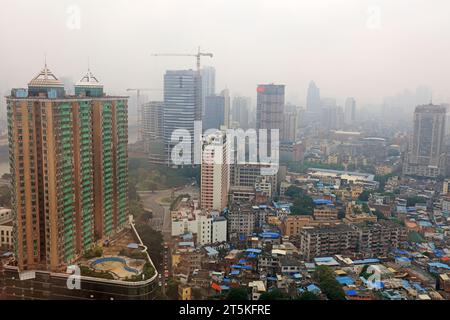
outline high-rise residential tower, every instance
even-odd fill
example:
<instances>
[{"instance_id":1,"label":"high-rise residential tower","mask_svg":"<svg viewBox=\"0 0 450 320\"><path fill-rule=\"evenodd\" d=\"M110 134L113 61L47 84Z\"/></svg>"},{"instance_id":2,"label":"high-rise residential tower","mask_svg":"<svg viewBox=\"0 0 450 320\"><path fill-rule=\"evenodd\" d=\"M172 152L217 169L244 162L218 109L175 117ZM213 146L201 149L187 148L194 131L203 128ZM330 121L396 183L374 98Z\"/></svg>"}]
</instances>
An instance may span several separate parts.
<instances>
[{"instance_id":1,"label":"high-rise residential tower","mask_svg":"<svg viewBox=\"0 0 450 320\"><path fill-rule=\"evenodd\" d=\"M345 120L345 124L348 125L352 125L355 123L356 119L356 103L355 99L350 97L346 99L344 112Z\"/></svg>"},{"instance_id":2,"label":"high-rise residential tower","mask_svg":"<svg viewBox=\"0 0 450 320\"><path fill-rule=\"evenodd\" d=\"M308 112L320 112L321 104L320 90L313 81L311 81L308 88L307 95L307 100L306 107Z\"/></svg>"},{"instance_id":3,"label":"high-rise residential tower","mask_svg":"<svg viewBox=\"0 0 450 320\"><path fill-rule=\"evenodd\" d=\"M414 113L414 130L413 134L403 168L403 173L405 174L429 177L436 177L440 175L445 175L446 169L445 163L446 159L445 151L443 141L444 141L446 108L442 106L430 104L426 105L417 106Z\"/></svg>"},{"instance_id":4,"label":"high-rise residential tower","mask_svg":"<svg viewBox=\"0 0 450 320\"><path fill-rule=\"evenodd\" d=\"M194 122L202 120L202 91L199 74L193 70L178 70L174 71L167 71L164 77L164 133L166 161L167 165L172 165L171 155L173 147L179 142L171 141L173 132L178 129L187 130L191 137L191 147L190 152L187 156L192 162L193 157L194 127Z\"/></svg>"},{"instance_id":5,"label":"high-rise residential tower","mask_svg":"<svg viewBox=\"0 0 450 320\"><path fill-rule=\"evenodd\" d=\"M276 129L280 130L280 137L283 136L281 132L283 128L284 120L285 92L285 86L283 85L267 84L269 85L259 85L257 88L257 104L256 125L257 129Z\"/></svg>"},{"instance_id":6,"label":"high-rise residential tower","mask_svg":"<svg viewBox=\"0 0 450 320\"><path fill-rule=\"evenodd\" d=\"M150 163L159 164L165 164L166 162L164 142L164 102L158 101L149 101L151 102L144 103L142 107L143 113L143 138L145 151L148 153Z\"/></svg>"},{"instance_id":7,"label":"high-rise residential tower","mask_svg":"<svg viewBox=\"0 0 450 320\"><path fill-rule=\"evenodd\" d=\"M201 172L201 205L202 209L215 210L221 211L226 208L227 204L229 185L229 164L227 161L227 146L226 135L222 132L218 130L217 133L208 135L204 139L203 146Z\"/></svg>"},{"instance_id":8,"label":"high-rise residential tower","mask_svg":"<svg viewBox=\"0 0 450 320\"><path fill-rule=\"evenodd\" d=\"M14 226L15 255L19 271L36 269L56 271L62 270L95 244L97 240L107 238L123 228L128 218L128 206L127 97L106 96L103 92L103 87L90 71L75 85L75 96L67 96L62 82L46 67L28 84L28 89L13 89L7 100L9 148Z\"/></svg>"},{"instance_id":9,"label":"high-rise residential tower","mask_svg":"<svg viewBox=\"0 0 450 320\"><path fill-rule=\"evenodd\" d=\"M232 102L231 117L232 121L237 123L239 128L248 129L249 127L249 118L251 103L251 99L248 97L235 96L237 97L234 97Z\"/></svg>"},{"instance_id":10,"label":"high-rise residential tower","mask_svg":"<svg viewBox=\"0 0 450 320\"><path fill-rule=\"evenodd\" d=\"M202 107L203 105L202 114L204 115L206 104L206 97L211 96L216 94L215 82L216 74L215 68L211 66L204 66L200 71L201 78L202 84Z\"/></svg>"}]
</instances>

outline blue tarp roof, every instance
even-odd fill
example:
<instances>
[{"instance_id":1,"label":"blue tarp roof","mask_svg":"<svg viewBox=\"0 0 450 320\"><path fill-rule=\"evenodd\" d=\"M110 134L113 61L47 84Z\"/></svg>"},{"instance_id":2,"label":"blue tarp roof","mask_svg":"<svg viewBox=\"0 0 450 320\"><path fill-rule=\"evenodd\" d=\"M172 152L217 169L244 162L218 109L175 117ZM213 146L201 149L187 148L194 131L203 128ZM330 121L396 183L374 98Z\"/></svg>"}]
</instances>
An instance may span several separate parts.
<instances>
[{"instance_id":1,"label":"blue tarp roof","mask_svg":"<svg viewBox=\"0 0 450 320\"><path fill-rule=\"evenodd\" d=\"M379 263L380 261L380 260L376 258L372 258L372 259L354 260L353 263L357 265L358 264L364 264Z\"/></svg>"},{"instance_id":2,"label":"blue tarp roof","mask_svg":"<svg viewBox=\"0 0 450 320\"><path fill-rule=\"evenodd\" d=\"M302 276L300 273L297 273L293 274L293 276L295 279L299 279L303 277Z\"/></svg>"},{"instance_id":3,"label":"blue tarp roof","mask_svg":"<svg viewBox=\"0 0 450 320\"><path fill-rule=\"evenodd\" d=\"M246 235L244 234L240 234L239 237L240 240L243 241L246 239Z\"/></svg>"},{"instance_id":4,"label":"blue tarp roof","mask_svg":"<svg viewBox=\"0 0 450 320\"><path fill-rule=\"evenodd\" d=\"M252 253L259 254L263 251L260 249L249 248L245 250L248 254L248 252Z\"/></svg>"},{"instance_id":5,"label":"blue tarp roof","mask_svg":"<svg viewBox=\"0 0 450 320\"><path fill-rule=\"evenodd\" d=\"M194 247L195 246L194 242L179 242L178 245L181 246L190 246Z\"/></svg>"},{"instance_id":6,"label":"blue tarp roof","mask_svg":"<svg viewBox=\"0 0 450 320\"><path fill-rule=\"evenodd\" d=\"M234 271L230 271L232 272L229 274L234 276L235 275L239 275L240 273L240 271L238 270L232 270Z\"/></svg>"},{"instance_id":7,"label":"blue tarp roof","mask_svg":"<svg viewBox=\"0 0 450 320\"><path fill-rule=\"evenodd\" d=\"M363 277L361 276L360 278L362 282L368 286L368 287L376 289L383 289L384 287L384 283L381 281L369 281Z\"/></svg>"},{"instance_id":8,"label":"blue tarp roof","mask_svg":"<svg viewBox=\"0 0 450 320\"><path fill-rule=\"evenodd\" d=\"M321 292L320 288L316 285L315 284L311 284L307 286L307 291L312 292Z\"/></svg>"},{"instance_id":9,"label":"blue tarp roof","mask_svg":"<svg viewBox=\"0 0 450 320\"><path fill-rule=\"evenodd\" d=\"M277 279L278 278L274 277L269 276L268 278L267 276L267 280L272 281L277 281Z\"/></svg>"},{"instance_id":10,"label":"blue tarp roof","mask_svg":"<svg viewBox=\"0 0 450 320\"><path fill-rule=\"evenodd\" d=\"M263 232L259 234L260 237L265 238L276 239L280 237L280 234L276 232Z\"/></svg>"},{"instance_id":11,"label":"blue tarp roof","mask_svg":"<svg viewBox=\"0 0 450 320\"><path fill-rule=\"evenodd\" d=\"M438 268L440 268L450 270L450 267L446 264L438 262L432 262L427 264L431 267Z\"/></svg>"},{"instance_id":12,"label":"blue tarp roof","mask_svg":"<svg viewBox=\"0 0 450 320\"><path fill-rule=\"evenodd\" d=\"M232 281L230 279L225 277L223 280L223 282L228 283Z\"/></svg>"},{"instance_id":13,"label":"blue tarp roof","mask_svg":"<svg viewBox=\"0 0 450 320\"><path fill-rule=\"evenodd\" d=\"M231 287L224 285L219 286L221 287L221 290L229 290L230 288Z\"/></svg>"},{"instance_id":14,"label":"blue tarp roof","mask_svg":"<svg viewBox=\"0 0 450 320\"><path fill-rule=\"evenodd\" d=\"M239 262L239 264L245 264L248 262L244 259L240 259Z\"/></svg>"},{"instance_id":15,"label":"blue tarp roof","mask_svg":"<svg viewBox=\"0 0 450 320\"><path fill-rule=\"evenodd\" d=\"M426 292L426 288L425 290L424 288L419 285L421 284L415 283L412 284L415 289L421 293L425 293Z\"/></svg>"},{"instance_id":16,"label":"blue tarp roof","mask_svg":"<svg viewBox=\"0 0 450 320\"><path fill-rule=\"evenodd\" d=\"M241 269L244 267L240 265L232 265L231 268L236 269Z\"/></svg>"},{"instance_id":17,"label":"blue tarp roof","mask_svg":"<svg viewBox=\"0 0 450 320\"><path fill-rule=\"evenodd\" d=\"M250 253L246 256L249 258L256 258L257 256L257 255L253 253Z\"/></svg>"},{"instance_id":18,"label":"blue tarp roof","mask_svg":"<svg viewBox=\"0 0 450 320\"><path fill-rule=\"evenodd\" d=\"M215 249L211 247L207 246L208 247L204 247L207 252L208 255L217 255L218 253L219 252Z\"/></svg>"},{"instance_id":19,"label":"blue tarp roof","mask_svg":"<svg viewBox=\"0 0 450 320\"><path fill-rule=\"evenodd\" d=\"M354 283L353 279L349 276L340 276L336 277L336 279L341 285L350 286L348 285L353 285Z\"/></svg>"},{"instance_id":20,"label":"blue tarp roof","mask_svg":"<svg viewBox=\"0 0 450 320\"><path fill-rule=\"evenodd\" d=\"M357 292L354 290L347 290L346 293L346 295L351 296L357 296Z\"/></svg>"},{"instance_id":21,"label":"blue tarp roof","mask_svg":"<svg viewBox=\"0 0 450 320\"><path fill-rule=\"evenodd\" d=\"M315 205L331 205L334 203L330 200L322 199L316 199L314 200L313 200Z\"/></svg>"},{"instance_id":22,"label":"blue tarp roof","mask_svg":"<svg viewBox=\"0 0 450 320\"><path fill-rule=\"evenodd\" d=\"M398 256L395 258L397 261L406 262L411 262L411 259L410 259L406 257L402 257Z\"/></svg>"}]
</instances>

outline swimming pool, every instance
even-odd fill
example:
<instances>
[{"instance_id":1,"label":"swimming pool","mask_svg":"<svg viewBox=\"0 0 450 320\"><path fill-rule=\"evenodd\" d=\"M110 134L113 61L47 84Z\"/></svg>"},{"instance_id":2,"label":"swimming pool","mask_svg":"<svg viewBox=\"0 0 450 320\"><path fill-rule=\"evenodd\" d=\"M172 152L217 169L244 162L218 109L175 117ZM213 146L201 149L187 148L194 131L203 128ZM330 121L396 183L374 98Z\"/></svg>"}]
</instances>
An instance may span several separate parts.
<instances>
[{"instance_id":1,"label":"swimming pool","mask_svg":"<svg viewBox=\"0 0 450 320\"><path fill-rule=\"evenodd\" d=\"M103 257L95 260L91 263L91 267L96 270L102 271L106 271L110 272L114 274L120 278L126 278L132 276L137 275L141 273L141 271L137 269L129 267L127 260L121 257Z\"/></svg>"}]
</instances>

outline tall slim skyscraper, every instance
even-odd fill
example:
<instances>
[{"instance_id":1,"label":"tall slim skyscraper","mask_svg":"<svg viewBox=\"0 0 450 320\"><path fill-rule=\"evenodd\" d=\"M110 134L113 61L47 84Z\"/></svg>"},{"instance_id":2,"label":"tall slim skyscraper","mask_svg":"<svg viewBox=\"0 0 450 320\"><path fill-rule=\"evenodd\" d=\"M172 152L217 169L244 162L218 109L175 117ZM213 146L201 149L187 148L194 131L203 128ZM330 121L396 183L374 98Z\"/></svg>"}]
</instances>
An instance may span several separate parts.
<instances>
[{"instance_id":1,"label":"tall slim skyscraper","mask_svg":"<svg viewBox=\"0 0 450 320\"><path fill-rule=\"evenodd\" d=\"M7 100L8 128L12 197L12 208L14 216L14 236L16 261L20 270L38 269L60 271L94 245L97 240L107 237L122 229L127 220L128 210L127 97L106 96L103 92L103 86L90 71L75 85L76 96L67 96L62 82L46 67L28 84L28 89L13 89Z\"/></svg>"},{"instance_id":2,"label":"tall slim skyscraper","mask_svg":"<svg viewBox=\"0 0 450 320\"><path fill-rule=\"evenodd\" d=\"M290 111L292 112L285 112L284 114L283 135L281 138L282 143L283 142L290 143L295 142L297 133L298 122L298 113L294 111Z\"/></svg>"},{"instance_id":3,"label":"tall slim skyscraper","mask_svg":"<svg viewBox=\"0 0 450 320\"><path fill-rule=\"evenodd\" d=\"M248 97L243 97L238 96L234 97L232 102L231 117L232 121L238 123L240 128L246 129L249 128L249 116L251 103L251 99Z\"/></svg>"},{"instance_id":4,"label":"tall slim skyscraper","mask_svg":"<svg viewBox=\"0 0 450 320\"><path fill-rule=\"evenodd\" d=\"M192 70L178 70L174 71L167 71L164 77L164 135L166 151L166 159L168 165L172 165L171 156L172 147L178 142L171 142L172 133L178 129L185 129L191 134L191 152L188 156L189 160L193 158L194 125L194 121L201 121L202 117L202 107L201 94L202 90L199 76L197 72Z\"/></svg>"},{"instance_id":5,"label":"tall slim skyscraper","mask_svg":"<svg viewBox=\"0 0 450 320\"><path fill-rule=\"evenodd\" d=\"M203 104L202 114L204 115L206 103L206 97L211 96L216 94L215 82L216 72L214 67L210 66L203 66L200 72L202 83L202 106Z\"/></svg>"},{"instance_id":6,"label":"tall slim skyscraper","mask_svg":"<svg viewBox=\"0 0 450 320\"><path fill-rule=\"evenodd\" d=\"M280 129L280 137L282 136L281 132L283 127L284 120L285 92L285 86L283 85L267 84L269 85L259 85L257 88L257 115L256 123L257 129Z\"/></svg>"},{"instance_id":7,"label":"tall slim skyscraper","mask_svg":"<svg viewBox=\"0 0 450 320\"><path fill-rule=\"evenodd\" d=\"M212 96L207 96L205 103L205 113L203 117L203 131L210 129L220 129L220 126L225 125L225 97L221 96L214 95Z\"/></svg>"},{"instance_id":8,"label":"tall slim skyscraper","mask_svg":"<svg viewBox=\"0 0 450 320\"><path fill-rule=\"evenodd\" d=\"M354 98L349 97L349 98L346 99L345 106L344 114L345 116L345 124L347 125L351 125L355 123L356 119L356 102Z\"/></svg>"},{"instance_id":9,"label":"tall slim skyscraper","mask_svg":"<svg viewBox=\"0 0 450 320\"><path fill-rule=\"evenodd\" d=\"M307 95L307 100L306 107L308 112L320 112L321 104L320 90L313 81L311 81L308 88Z\"/></svg>"},{"instance_id":10,"label":"tall slim skyscraper","mask_svg":"<svg viewBox=\"0 0 450 320\"><path fill-rule=\"evenodd\" d=\"M149 101L151 102L144 103L142 108L143 112L143 129L142 131L145 150L148 154L150 162L156 164L165 164L166 162L164 142L164 102L160 101Z\"/></svg>"},{"instance_id":11,"label":"tall slim skyscraper","mask_svg":"<svg viewBox=\"0 0 450 320\"><path fill-rule=\"evenodd\" d=\"M441 106L429 104L425 105L417 106L414 113L414 130L413 134L403 168L403 173L406 174L434 178L440 175L445 175L446 169L445 163L446 159L445 151L443 142L445 131L445 120L446 110L445 106Z\"/></svg>"},{"instance_id":12,"label":"tall slim skyscraper","mask_svg":"<svg viewBox=\"0 0 450 320\"><path fill-rule=\"evenodd\" d=\"M203 155L201 169L201 205L202 209L221 211L226 208L227 204L229 185L229 165L227 162L227 147L226 136L223 132L219 131L215 134L212 134L205 137L203 145Z\"/></svg>"}]
</instances>

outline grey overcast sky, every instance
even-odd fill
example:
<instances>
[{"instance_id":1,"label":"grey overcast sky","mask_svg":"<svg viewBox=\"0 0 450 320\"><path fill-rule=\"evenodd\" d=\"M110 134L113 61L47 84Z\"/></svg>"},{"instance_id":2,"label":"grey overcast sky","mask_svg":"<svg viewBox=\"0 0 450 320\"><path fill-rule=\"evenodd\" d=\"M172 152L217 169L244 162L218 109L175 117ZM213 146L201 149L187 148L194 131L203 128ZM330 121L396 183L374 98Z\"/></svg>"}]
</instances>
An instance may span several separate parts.
<instances>
[{"instance_id":1,"label":"grey overcast sky","mask_svg":"<svg viewBox=\"0 0 450 320\"><path fill-rule=\"evenodd\" d=\"M1 0L0 19L0 89L4 91L11 87L24 86L42 68L45 52L50 69L59 77L72 77L76 82L86 70L89 56L92 71L104 82L107 92L121 95L129 87L161 88L165 69L195 68L194 58L151 57L154 52L194 53L198 44L206 51L215 53L214 59L205 58L202 64L215 66L217 72L217 90L228 87L232 93L255 97L257 83L280 83L286 85L287 101L304 104L308 82L313 79L321 89L323 96L337 98L340 103L348 96L353 96L361 103L380 103L383 97L396 94L407 88L413 90L420 85L427 85L433 89L434 100L450 100L450 1L445 0L167 0ZM158 98L159 93L153 93L151 98Z\"/></svg>"}]
</instances>

